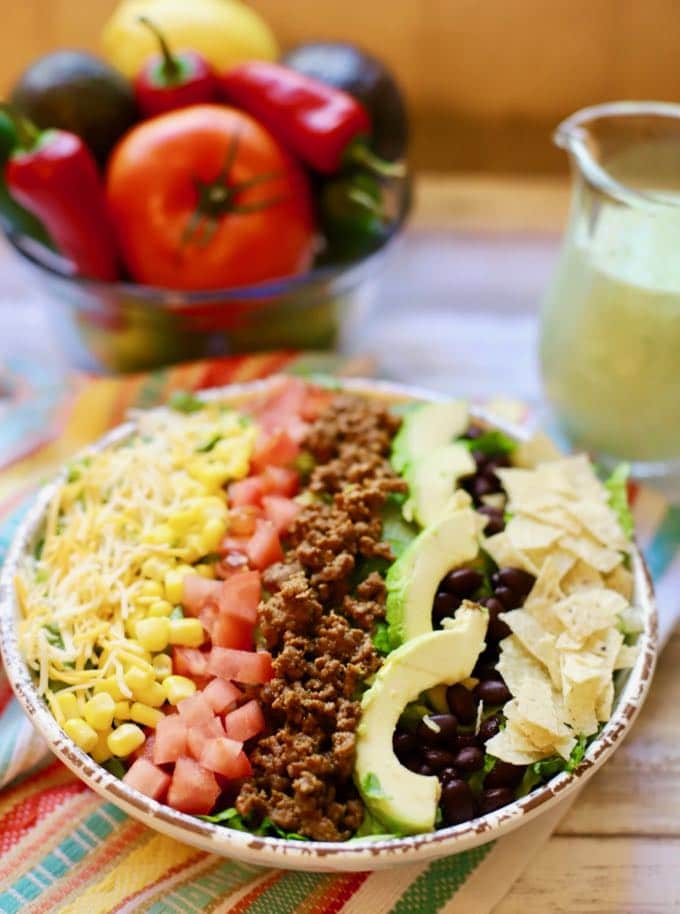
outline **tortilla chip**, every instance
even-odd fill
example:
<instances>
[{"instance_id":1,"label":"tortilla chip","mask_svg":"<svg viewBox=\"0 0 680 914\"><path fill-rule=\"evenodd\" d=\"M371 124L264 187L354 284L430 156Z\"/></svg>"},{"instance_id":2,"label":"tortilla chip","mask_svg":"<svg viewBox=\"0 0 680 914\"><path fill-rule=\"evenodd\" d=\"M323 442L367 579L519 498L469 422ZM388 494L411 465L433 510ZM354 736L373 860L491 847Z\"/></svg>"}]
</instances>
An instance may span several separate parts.
<instances>
[{"instance_id":1,"label":"tortilla chip","mask_svg":"<svg viewBox=\"0 0 680 914\"><path fill-rule=\"evenodd\" d=\"M634 589L634 578L632 573L621 563L611 572L605 578L605 584L607 588L614 590L621 594L628 602L632 601Z\"/></svg>"},{"instance_id":2,"label":"tortilla chip","mask_svg":"<svg viewBox=\"0 0 680 914\"><path fill-rule=\"evenodd\" d=\"M603 674L602 665L590 656L576 653L567 653L562 656L563 693L565 714L567 722L576 733L590 735L598 731L598 722L596 711L597 699L607 679L607 672Z\"/></svg>"},{"instance_id":3,"label":"tortilla chip","mask_svg":"<svg viewBox=\"0 0 680 914\"><path fill-rule=\"evenodd\" d=\"M559 696L553 690L548 680L529 680L522 684L516 699L517 704L516 709L505 710L505 716L509 719L513 717L524 732L532 733L531 739L538 748L543 741L547 744L570 736L569 732L560 718Z\"/></svg>"},{"instance_id":4,"label":"tortilla chip","mask_svg":"<svg viewBox=\"0 0 680 914\"><path fill-rule=\"evenodd\" d=\"M614 662L614 670L632 668L635 663L639 654L639 645L627 645L623 644L620 648L618 653Z\"/></svg>"},{"instance_id":5,"label":"tortilla chip","mask_svg":"<svg viewBox=\"0 0 680 914\"><path fill-rule=\"evenodd\" d=\"M546 549L558 541L562 534L561 529L526 517L516 516L511 519L506 528L507 535L512 546L519 551Z\"/></svg>"},{"instance_id":6,"label":"tortilla chip","mask_svg":"<svg viewBox=\"0 0 680 914\"><path fill-rule=\"evenodd\" d=\"M561 689L562 685L560 669L560 660L555 644L555 635L548 631L531 615L523 610L516 610L501 614L500 618L505 621L512 630L514 635L528 653L539 662L548 673L553 684L557 689Z\"/></svg>"},{"instance_id":7,"label":"tortilla chip","mask_svg":"<svg viewBox=\"0 0 680 914\"><path fill-rule=\"evenodd\" d=\"M603 669L607 671L609 679L613 673L615 663L621 647L624 642L624 636L617 628L612 628L602 634L597 634L592 636L583 646L583 650L584 654L590 654L601 662Z\"/></svg>"},{"instance_id":8,"label":"tortilla chip","mask_svg":"<svg viewBox=\"0 0 680 914\"><path fill-rule=\"evenodd\" d=\"M532 468L541 463L559 459L563 456L548 436L541 432L537 432L529 439L519 444L512 456L514 466L522 468Z\"/></svg>"},{"instance_id":9,"label":"tortilla chip","mask_svg":"<svg viewBox=\"0 0 680 914\"><path fill-rule=\"evenodd\" d=\"M615 692L614 691L614 685L612 679L609 679L603 687L596 701L596 714L598 721L603 722L608 721L611 716Z\"/></svg>"},{"instance_id":10,"label":"tortilla chip","mask_svg":"<svg viewBox=\"0 0 680 914\"><path fill-rule=\"evenodd\" d=\"M550 465L568 481L570 492L580 499L605 503L608 501L608 493L598 478L588 457L584 453L555 461Z\"/></svg>"},{"instance_id":11,"label":"tortilla chip","mask_svg":"<svg viewBox=\"0 0 680 914\"><path fill-rule=\"evenodd\" d=\"M566 595L581 590L585 590L595 588L602 588L604 584L602 576L598 571L591 566L578 558L575 563L563 578L561 582L561 588Z\"/></svg>"},{"instance_id":12,"label":"tortilla chip","mask_svg":"<svg viewBox=\"0 0 680 914\"><path fill-rule=\"evenodd\" d=\"M564 535L559 542L564 549L599 571L604 572L611 572L623 560L620 552L597 543L590 535L583 534L580 536Z\"/></svg>"},{"instance_id":13,"label":"tortilla chip","mask_svg":"<svg viewBox=\"0 0 680 914\"><path fill-rule=\"evenodd\" d=\"M507 532L504 531L484 540L483 546L485 550L493 559L499 567L518 567L523 569L536 576L539 572L539 570L529 557L515 548L509 540Z\"/></svg>"},{"instance_id":14,"label":"tortilla chip","mask_svg":"<svg viewBox=\"0 0 680 914\"><path fill-rule=\"evenodd\" d=\"M568 513L564 506L564 502L560 501L555 504L537 506L533 504L527 506L523 504L521 507L521 514L559 528L563 532L578 536L582 530L582 524Z\"/></svg>"},{"instance_id":15,"label":"tortilla chip","mask_svg":"<svg viewBox=\"0 0 680 914\"><path fill-rule=\"evenodd\" d=\"M594 634L609 628L617 623L619 613L627 606L626 602L618 593L601 588L587 590L580 590L571 594L558 602L553 609L555 615L561 622L566 632L577 645L581 646Z\"/></svg>"},{"instance_id":16,"label":"tortilla chip","mask_svg":"<svg viewBox=\"0 0 680 914\"><path fill-rule=\"evenodd\" d=\"M575 503L567 505L566 509L583 527L590 535L602 545L626 552L630 550L630 542L625 535L622 530L616 514L608 505L597 501L589 501L581 500Z\"/></svg>"},{"instance_id":17,"label":"tortilla chip","mask_svg":"<svg viewBox=\"0 0 680 914\"><path fill-rule=\"evenodd\" d=\"M486 752L509 764L520 765L527 765L539 761L546 756L545 752L535 749L521 733L509 722L503 730L487 741L485 746Z\"/></svg>"},{"instance_id":18,"label":"tortilla chip","mask_svg":"<svg viewBox=\"0 0 680 914\"><path fill-rule=\"evenodd\" d=\"M503 678L512 695L515 696L519 693L522 683L529 679L547 679L548 675L543 666L525 649L520 641L514 634L503 640L501 655L496 668Z\"/></svg>"}]
</instances>

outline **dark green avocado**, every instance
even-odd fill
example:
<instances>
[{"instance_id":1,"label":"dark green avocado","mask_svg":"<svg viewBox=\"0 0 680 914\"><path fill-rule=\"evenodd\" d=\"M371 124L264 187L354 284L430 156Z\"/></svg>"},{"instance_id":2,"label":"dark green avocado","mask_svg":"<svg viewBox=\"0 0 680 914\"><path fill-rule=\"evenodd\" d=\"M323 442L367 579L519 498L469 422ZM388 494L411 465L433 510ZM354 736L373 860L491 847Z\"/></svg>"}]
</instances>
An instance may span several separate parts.
<instances>
[{"instance_id":1,"label":"dark green avocado","mask_svg":"<svg viewBox=\"0 0 680 914\"><path fill-rule=\"evenodd\" d=\"M124 76L104 62L88 53L72 50L60 50L42 57L26 69L12 91L11 104L19 112L25 115L40 128L58 128L76 133L89 146L99 163L103 165L110 151L122 135L139 118L132 88Z\"/></svg>"}]
</instances>

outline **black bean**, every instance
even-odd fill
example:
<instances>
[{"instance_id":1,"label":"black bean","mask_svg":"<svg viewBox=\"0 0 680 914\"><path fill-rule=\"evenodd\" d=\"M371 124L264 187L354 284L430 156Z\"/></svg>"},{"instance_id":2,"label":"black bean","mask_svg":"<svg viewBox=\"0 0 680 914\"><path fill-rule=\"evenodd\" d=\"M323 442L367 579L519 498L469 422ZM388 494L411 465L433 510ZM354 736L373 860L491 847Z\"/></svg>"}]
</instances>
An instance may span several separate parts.
<instances>
[{"instance_id":1,"label":"black bean","mask_svg":"<svg viewBox=\"0 0 680 914\"><path fill-rule=\"evenodd\" d=\"M448 573L439 585L440 589L460 597L470 597L480 587L483 582L483 575L479 572L473 569L465 568L458 568Z\"/></svg>"},{"instance_id":2,"label":"black bean","mask_svg":"<svg viewBox=\"0 0 680 914\"><path fill-rule=\"evenodd\" d=\"M417 747L417 741L415 734L402 731L395 731L393 738L393 747L396 754L400 759Z\"/></svg>"},{"instance_id":3,"label":"black bean","mask_svg":"<svg viewBox=\"0 0 680 914\"><path fill-rule=\"evenodd\" d=\"M425 719L420 722L416 729L416 737L422 744L428 747L437 747L449 744L454 738L456 734L458 725L456 717L450 714L435 714L427 716L429 720L433 726L429 726Z\"/></svg>"},{"instance_id":4,"label":"black bean","mask_svg":"<svg viewBox=\"0 0 680 914\"><path fill-rule=\"evenodd\" d=\"M451 779L442 788L440 803L444 825L455 825L472 819L475 815L475 801L471 789L464 780Z\"/></svg>"},{"instance_id":5,"label":"black bean","mask_svg":"<svg viewBox=\"0 0 680 914\"><path fill-rule=\"evenodd\" d=\"M522 569L511 567L505 567L500 569L493 577L493 583L507 587L513 592L519 601L520 605L524 602L535 582L535 577L529 573Z\"/></svg>"},{"instance_id":6,"label":"black bean","mask_svg":"<svg viewBox=\"0 0 680 914\"><path fill-rule=\"evenodd\" d=\"M502 807L514 801L514 791L509 788L495 788L493 789L486 789L481 792L479 800L481 814L486 814Z\"/></svg>"},{"instance_id":7,"label":"black bean","mask_svg":"<svg viewBox=\"0 0 680 914\"><path fill-rule=\"evenodd\" d=\"M438 771L438 777L440 781L443 784L451 780L458 779L459 777L458 773L455 768L448 766Z\"/></svg>"},{"instance_id":8,"label":"black bean","mask_svg":"<svg viewBox=\"0 0 680 914\"><path fill-rule=\"evenodd\" d=\"M431 776L435 773L431 766L426 763L421 763L416 773L426 776Z\"/></svg>"},{"instance_id":9,"label":"black bean","mask_svg":"<svg viewBox=\"0 0 680 914\"><path fill-rule=\"evenodd\" d=\"M489 457L484 451L476 450L472 450L472 456L479 471L483 471L486 467L489 461Z\"/></svg>"},{"instance_id":10,"label":"black bean","mask_svg":"<svg viewBox=\"0 0 680 914\"><path fill-rule=\"evenodd\" d=\"M471 440L475 440L480 437L485 433L485 429L479 425L473 423L468 426L467 432L466 430L464 437Z\"/></svg>"},{"instance_id":11,"label":"black bean","mask_svg":"<svg viewBox=\"0 0 680 914\"><path fill-rule=\"evenodd\" d=\"M439 771L445 768L452 767L454 764L455 757L453 753L442 749L427 749L424 754L425 762L435 771Z\"/></svg>"},{"instance_id":12,"label":"black bean","mask_svg":"<svg viewBox=\"0 0 680 914\"><path fill-rule=\"evenodd\" d=\"M474 747L467 747L459 750L454 757L454 764L457 769L465 773L469 773L482 769L484 762L484 753L480 748Z\"/></svg>"},{"instance_id":13,"label":"black bean","mask_svg":"<svg viewBox=\"0 0 680 914\"><path fill-rule=\"evenodd\" d=\"M460 598L445 592L438 592L434 598L432 616L433 624L436 626L440 625L442 620L447 617L452 617L460 604Z\"/></svg>"},{"instance_id":14,"label":"black bean","mask_svg":"<svg viewBox=\"0 0 680 914\"><path fill-rule=\"evenodd\" d=\"M517 765L513 765L504 761L497 759L492 770L486 776L484 780L484 787L489 789L502 787L513 788L517 787L522 780L527 766Z\"/></svg>"},{"instance_id":15,"label":"black bean","mask_svg":"<svg viewBox=\"0 0 680 914\"><path fill-rule=\"evenodd\" d=\"M493 664L489 663L481 663L481 656L473 671L472 676L482 681L491 680L499 681L503 678Z\"/></svg>"},{"instance_id":16,"label":"black bean","mask_svg":"<svg viewBox=\"0 0 680 914\"><path fill-rule=\"evenodd\" d=\"M458 683L447 688L446 697L449 708L461 724L466 725L473 723L476 718L477 708L477 704L471 690L466 689L462 684Z\"/></svg>"},{"instance_id":17,"label":"black bean","mask_svg":"<svg viewBox=\"0 0 680 914\"><path fill-rule=\"evenodd\" d=\"M503 511L500 509L485 505L478 508L478 513L486 516L489 518L485 526L484 531L485 535L490 536L494 535L503 531L505 526Z\"/></svg>"},{"instance_id":18,"label":"black bean","mask_svg":"<svg viewBox=\"0 0 680 914\"><path fill-rule=\"evenodd\" d=\"M423 760L417 755L411 754L400 760L401 764L408 769L414 773L418 773Z\"/></svg>"},{"instance_id":19,"label":"black bean","mask_svg":"<svg viewBox=\"0 0 680 914\"><path fill-rule=\"evenodd\" d=\"M517 601L514 592L508 587L501 585L494 590L493 597L502 603L505 610L510 610L518 608Z\"/></svg>"},{"instance_id":20,"label":"black bean","mask_svg":"<svg viewBox=\"0 0 680 914\"><path fill-rule=\"evenodd\" d=\"M479 501L483 496L493 494L498 490L494 480L486 476L477 476L472 487L473 494Z\"/></svg>"},{"instance_id":21,"label":"black bean","mask_svg":"<svg viewBox=\"0 0 680 914\"><path fill-rule=\"evenodd\" d=\"M455 750L458 750L469 747L480 747L480 741L477 735L472 732L464 733L459 732L456 737L454 743Z\"/></svg>"},{"instance_id":22,"label":"black bean","mask_svg":"<svg viewBox=\"0 0 680 914\"><path fill-rule=\"evenodd\" d=\"M490 617L493 618L500 613L505 611L505 608L501 601L494 596L490 596L480 600L481 605L486 606L489 610Z\"/></svg>"},{"instance_id":23,"label":"black bean","mask_svg":"<svg viewBox=\"0 0 680 914\"><path fill-rule=\"evenodd\" d=\"M489 458L487 462L487 469L492 471L499 468L505 468L510 466L510 462L509 457L505 454L498 453Z\"/></svg>"},{"instance_id":24,"label":"black bean","mask_svg":"<svg viewBox=\"0 0 680 914\"><path fill-rule=\"evenodd\" d=\"M475 688L475 695L487 705L502 705L512 697L509 690L503 681L493 680L486 680L478 684Z\"/></svg>"},{"instance_id":25,"label":"black bean","mask_svg":"<svg viewBox=\"0 0 680 914\"><path fill-rule=\"evenodd\" d=\"M500 718L496 715L492 715L484 720L480 725L478 737L482 742L486 742L494 736L500 731Z\"/></svg>"},{"instance_id":26,"label":"black bean","mask_svg":"<svg viewBox=\"0 0 680 914\"><path fill-rule=\"evenodd\" d=\"M507 637L511 634L511 630L507 623L496 616L490 619L487 631L487 637L490 643L497 643Z\"/></svg>"}]
</instances>

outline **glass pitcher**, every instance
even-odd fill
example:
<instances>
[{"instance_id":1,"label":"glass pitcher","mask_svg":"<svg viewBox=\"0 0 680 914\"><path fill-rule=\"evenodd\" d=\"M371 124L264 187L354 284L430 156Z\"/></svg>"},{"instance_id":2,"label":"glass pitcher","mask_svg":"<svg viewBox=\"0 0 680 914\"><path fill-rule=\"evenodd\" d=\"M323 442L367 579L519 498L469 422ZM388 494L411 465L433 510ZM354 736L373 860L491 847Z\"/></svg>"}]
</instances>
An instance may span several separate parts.
<instances>
[{"instance_id":1,"label":"glass pitcher","mask_svg":"<svg viewBox=\"0 0 680 914\"><path fill-rule=\"evenodd\" d=\"M638 476L677 476L680 471L680 105L646 102L618 102L584 109L563 122L555 133L555 142L569 152L573 170L573 194L570 216L556 273L543 306L541 360L545 387L559 424L575 446L590 451L606 464L626 459Z\"/></svg>"}]
</instances>

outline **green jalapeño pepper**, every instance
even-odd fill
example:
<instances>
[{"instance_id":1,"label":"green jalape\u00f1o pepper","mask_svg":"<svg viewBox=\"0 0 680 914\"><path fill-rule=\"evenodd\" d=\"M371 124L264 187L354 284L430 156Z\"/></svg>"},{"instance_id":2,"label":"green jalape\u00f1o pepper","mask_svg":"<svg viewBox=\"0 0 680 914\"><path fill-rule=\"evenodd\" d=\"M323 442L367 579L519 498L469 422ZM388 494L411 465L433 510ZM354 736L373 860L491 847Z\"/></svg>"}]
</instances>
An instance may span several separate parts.
<instances>
[{"instance_id":1,"label":"green jalape\u00f1o pepper","mask_svg":"<svg viewBox=\"0 0 680 914\"><path fill-rule=\"evenodd\" d=\"M12 117L0 110L0 222L5 230L27 236L49 247L54 246L46 230L40 221L27 210L18 204L9 193L4 174L6 164L11 154L18 146L18 138Z\"/></svg>"},{"instance_id":2,"label":"green jalape\u00f1o pepper","mask_svg":"<svg viewBox=\"0 0 680 914\"><path fill-rule=\"evenodd\" d=\"M325 182L321 192L319 204L321 226L328 243L330 259L353 259L369 252L382 241L385 231L385 218L381 184L371 175L360 172Z\"/></svg>"}]
</instances>

